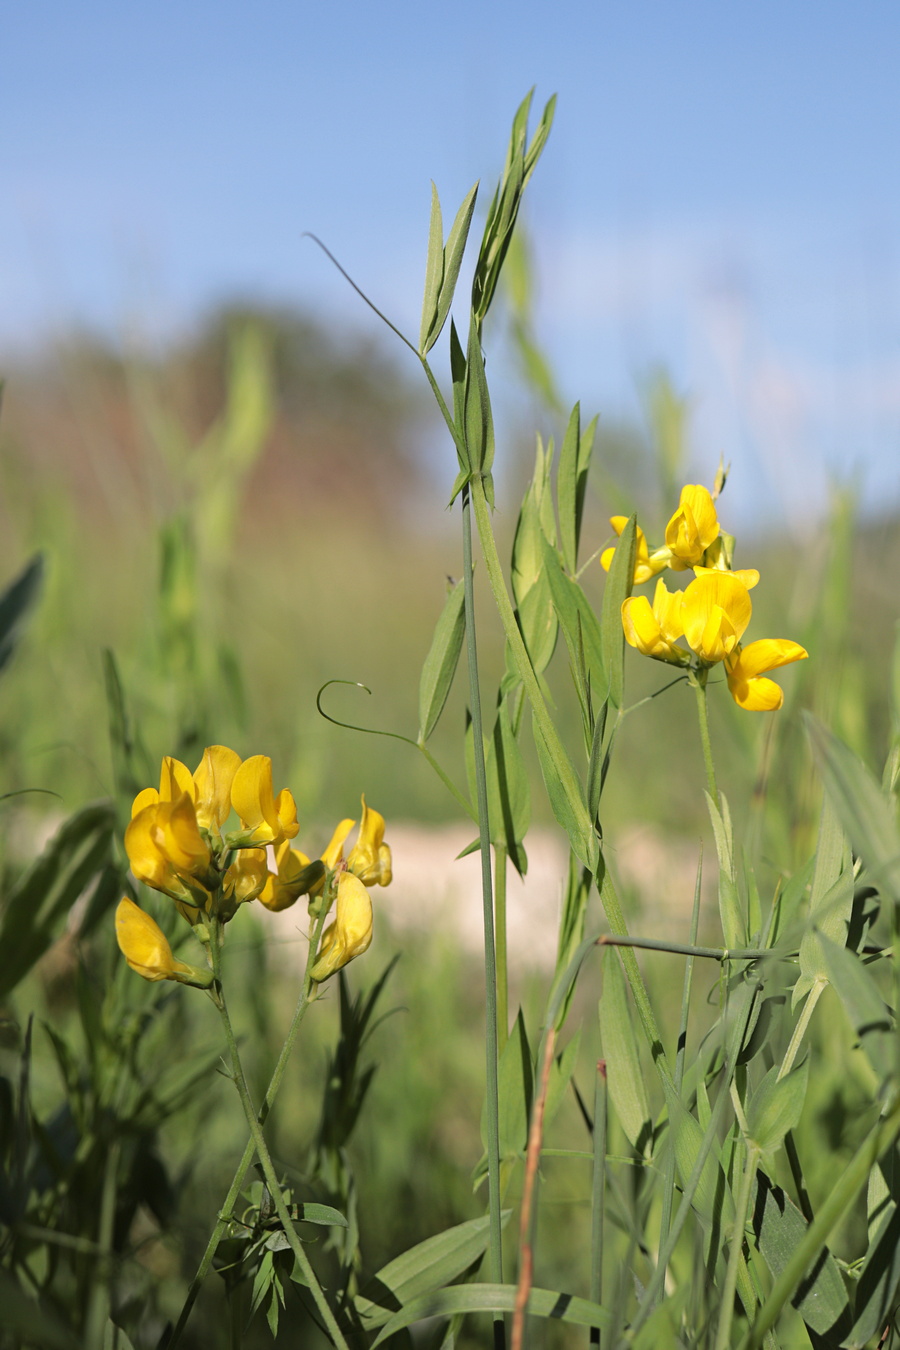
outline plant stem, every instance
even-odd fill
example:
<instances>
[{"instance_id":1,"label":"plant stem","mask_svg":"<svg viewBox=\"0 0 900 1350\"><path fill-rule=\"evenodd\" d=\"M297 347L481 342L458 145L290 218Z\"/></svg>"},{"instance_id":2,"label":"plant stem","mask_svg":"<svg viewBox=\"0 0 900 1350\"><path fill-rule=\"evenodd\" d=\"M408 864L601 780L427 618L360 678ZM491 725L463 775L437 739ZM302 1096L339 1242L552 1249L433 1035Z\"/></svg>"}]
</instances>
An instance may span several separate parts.
<instances>
[{"instance_id":1,"label":"plant stem","mask_svg":"<svg viewBox=\"0 0 900 1350\"><path fill-rule=\"evenodd\" d=\"M165 1350L173 1350L180 1338L231 1218L255 1152L255 1146L252 1136L248 1141L201 1261L189 1287L178 1321L165 1345ZM313 987L310 977L329 906L323 905L322 912L316 920L309 946L301 991L287 1036L283 1045L258 1116L260 1125L264 1124L280 1087L300 1025L312 1001L311 995Z\"/></svg>"},{"instance_id":2,"label":"plant stem","mask_svg":"<svg viewBox=\"0 0 900 1350\"><path fill-rule=\"evenodd\" d=\"M214 918L211 924L211 949L215 977L216 1005L219 1011L231 1057L234 1080L269 1191L286 1238L330 1337L339 1350L350 1350L306 1254L288 1210L246 1082L237 1043L228 1013L221 980L219 941L221 934L221 924Z\"/></svg>"},{"instance_id":3,"label":"plant stem","mask_svg":"<svg viewBox=\"0 0 900 1350\"><path fill-rule=\"evenodd\" d=\"M581 785L555 728L521 636L504 577L493 533L489 507L481 479L475 478L470 485L482 552L494 600L515 665L542 737L575 821L583 821L585 852L592 851L596 858L596 840L584 801ZM634 953L626 949L622 956L623 964L655 1064L665 1085L672 1083L660 1034ZM609 924L614 933L627 937L627 929L619 901L609 872L601 860L594 865L595 879Z\"/></svg>"},{"instance_id":4,"label":"plant stem","mask_svg":"<svg viewBox=\"0 0 900 1350\"><path fill-rule=\"evenodd\" d=\"M487 1140L490 1228L491 1283L503 1283L501 1198L500 1193L498 1046L497 975L494 933L489 818L475 623L470 490L467 485L462 492L463 552L466 640L473 737L476 790L480 834L484 941L486 1020L485 1052L486 1056ZM494 1343L502 1343L505 1337L502 1314L494 1314Z\"/></svg>"},{"instance_id":5,"label":"plant stem","mask_svg":"<svg viewBox=\"0 0 900 1350\"><path fill-rule=\"evenodd\" d=\"M749 1144L741 1184L735 1203L735 1213L725 1279L720 1298L721 1313L718 1324L715 1350L727 1350L730 1341L731 1325L733 1317L735 1292L743 1248L744 1233L752 1188L759 1161L759 1150L755 1145Z\"/></svg>"},{"instance_id":6,"label":"plant stem","mask_svg":"<svg viewBox=\"0 0 900 1350\"><path fill-rule=\"evenodd\" d=\"M602 1303L603 1279L603 1235L605 1212L607 1129L607 1105L606 1098L607 1084L606 1063L602 1060L597 1062L595 1089L593 1129L593 1158L591 1236L591 1269L590 1300L598 1305ZM590 1346L601 1346L601 1327L593 1327L590 1333Z\"/></svg>"},{"instance_id":7,"label":"plant stem","mask_svg":"<svg viewBox=\"0 0 900 1350\"><path fill-rule=\"evenodd\" d=\"M708 791L717 811L721 810L712 753L709 728L706 683L707 671L696 672L692 670L689 673L689 681L696 693L701 744L706 772Z\"/></svg>"},{"instance_id":8,"label":"plant stem","mask_svg":"<svg viewBox=\"0 0 900 1350\"><path fill-rule=\"evenodd\" d=\"M497 981L498 1053L501 1053L508 1039L509 1018L508 1007L507 909L507 849L499 845L494 848L494 902L496 949Z\"/></svg>"},{"instance_id":9,"label":"plant stem","mask_svg":"<svg viewBox=\"0 0 900 1350\"><path fill-rule=\"evenodd\" d=\"M533 1281L534 1243L536 1224L535 1196L543 1130L543 1121L556 1037L555 1029L548 1026L542 1057L539 1091L533 1109L526 1154L525 1173L520 1218L520 1249L519 1276L515 1301L511 1341L512 1350L522 1350L525 1324L525 1312Z\"/></svg>"}]
</instances>

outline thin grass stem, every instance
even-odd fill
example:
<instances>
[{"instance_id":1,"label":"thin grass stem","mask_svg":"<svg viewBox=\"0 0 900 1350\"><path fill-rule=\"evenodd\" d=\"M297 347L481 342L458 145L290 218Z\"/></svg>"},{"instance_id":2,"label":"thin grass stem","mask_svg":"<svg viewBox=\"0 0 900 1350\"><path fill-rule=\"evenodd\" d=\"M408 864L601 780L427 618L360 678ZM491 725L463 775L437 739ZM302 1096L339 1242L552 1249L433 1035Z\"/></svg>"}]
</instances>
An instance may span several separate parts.
<instances>
[{"instance_id":1,"label":"thin grass stem","mask_svg":"<svg viewBox=\"0 0 900 1350\"><path fill-rule=\"evenodd\" d=\"M712 752L709 727L706 685L707 671L696 672L692 670L689 674L689 681L696 693L700 736L707 781L707 789L717 811L721 810Z\"/></svg>"},{"instance_id":2,"label":"thin grass stem","mask_svg":"<svg viewBox=\"0 0 900 1350\"><path fill-rule=\"evenodd\" d=\"M498 1053L501 1053L508 1039L509 1029L508 987L507 922L507 890L508 856L505 847L497 845L494 850L494 902L497 978L498 1032Z\"/></svg>"},{"instance_id":3,"label":"thin grass stem","mask_svg":"<svg viewBox=\"0 0 900 1350\"><path fill-rule=\"evenodd\" d=\"M520 1215L519 1275L512 1323L511 1350L522 1350L524 1334L526 1308L533 1281L536 1211L535 1198L543 1132L543 1121L557 1032L550 1026L546 1033L542 1059L539 1092L534 1104L526 1154L525 1174Z\"/></svg>"},{"instance_id":4,"label":"thin grass stem","mask_svg":"<svg viewBox=\"0 0 900 1350\"><path fill-rule=\"evenodd\" d=\"M590 1300L598 1305L602 1303L603 1289L603 1261L606 1196L607 1110L607 1086L606 1063L602 1060L597 1062L595 1088L593 1132L593 1156L591 1230L591 1269ZM602 1338L600 1326L590 1330L590 1345L600 1347Z\"/></svg>"},{"instance_id":5,"label":"thin grass stem","mask_svg":"<svg viewBox=\"0 0 900 1350\"><path fill-rule=\"evenodd\" d=\"M239 1050L228 1012L221 980L220 942L221 926L217 920L213 920L210 947L215 978L216 1005L219 1012L229 1049L234 1080L257 1155L261 1164L266 1183L286 1238L328 1334L339 1350L350 1350L300 1240L284 1200L283 1194L244 1075Z\"/></svg>"},{"instance_id":6,"label":"thin grass stem","mask_svg":"<svg viewBox=\"0 0 900 1350\"><path fill-rule=\"evenodd\" d=\"M472 551L471 494L467 485L462 492L463 553L466 641L474 750L474 762L481 851L485 977L486 1023L485 1051L486 1055L487 1137L490 1229L491 1283L503 1283L501 1194L500 1190L497 971L495 944L492 886L490 832L474 606L474 571ZM494 1344L503 1344L506 1337L501 1313L494 1317Z\"/></svg>"}]
</instances>

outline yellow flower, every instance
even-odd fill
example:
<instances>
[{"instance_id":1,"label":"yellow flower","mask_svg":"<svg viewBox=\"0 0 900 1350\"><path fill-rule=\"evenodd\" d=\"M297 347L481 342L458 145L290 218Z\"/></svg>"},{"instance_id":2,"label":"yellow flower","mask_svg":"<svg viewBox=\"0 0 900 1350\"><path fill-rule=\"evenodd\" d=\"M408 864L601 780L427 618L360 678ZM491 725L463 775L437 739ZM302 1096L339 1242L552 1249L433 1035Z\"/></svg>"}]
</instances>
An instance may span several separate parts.
<instances>
[{"instance_id":1,"label":"yellow flower","mask_svg":"<svg viewBox=\"0 0 900 1350\"><path fill-rule=\"evenodd\" d=\"M644 583L663 570L669 563L670 554L668 549L658 549L651 557L643 530L638 525L635 535L636 545L633 581L635 585ZM609 521L617 535L621 536L629 518L624 516L613 516ZM616 548L610 547L602 553L600 561L605 570L609 571Z\"/></svg>"},{"instance_id":2,"label":"yellow flower","mask_svg":"<svg viewBox=\"0 0 900 1350\"><path fill-rule=\"evenodd\" d=\"M264 886L258 894L258 898L265 907L274 912L278 912L292 905L302 894L307 893L308 885L305 879L306 870L310 864L310 859L300 851L292 849L289 840L285 839L275 847L277 874L267 872Z\"/></svg>"},{"instance_id":3,"label":"yellow flower","mask_svg":"<svg viewBox=\"0 0 900 1350\"><path fill-rule=\"evenodd\" d=\"M706 488L700 485L687 485L681 490L679 507L671 518L666 528L665 538L667 547L671 554L669 565L673 570L685 570L701 562L705 551L710 547L719 535L719 524L712 496Z\"/></svg>"},{"instance_id":4,"label":"yellow flower","mask_svg":"<svg viewBox=\"0 0 900 1350\"><path fill-rule=\"evenodd\" d=\"M266 852L264 848L246 848L239 850L223 876L223 888L225 896L236 906L253 900L260 896L266 886L269 876Z\"/></svg>"},{"instance_id":5,"label":"yellow flower","mask_svg":"<svg viewBox=\"0 0 900 1350\"><path fill-rule=\"evenodd\" d=\"M201 828L220 831L231 811L231 790L234 777L241 764L241 758L232 750L223 746L213 746L205 748L202 760L192 778L196 793L195 798L197 822Z\"/></svg>"},{"instance_id":6,"label":"yellow flower","mask_svg":"<svg viewBox=\"0 0 900 1350\"><path fill-rule=\"evenodd\" d=\"M123 897L118 905L116 915L116 932L118 944L130 968L147 980L153 982L167 979L208 989L213 979L212 972L200 970L174 958L168 941L156 922L127 897Z\"/></svg>"},{"instance_id":7,"label":"yellow flower","mask_svg":"<svg viewBox=\"0 0 900 1350\"><path fill-rule=\"evenodd\" d=\"M750 621L752 605L747 587L735 573L705 570L684 590L681 611L684 635L704 666L711 666L723 660L735 650Z\"/></svg>"},{"instance_id":8,"label":"yellow flower","mask_svg":"<svg viewBox=\"0 0 900 1350\"><path fill-rule=\"evenodd\" d=\"M267 756L257 755L245 760L237 769L231 782L231 802L242 823L243 829L233 842L261 844L279 843L285 838L294 838L299 829L295 802L291 793L285 789L275 799L273 791L271 759Z\"/></svg>"},{"instance_id":9,"label":"yellow flower","mask_svg":"<svg viewBox=\"0 0 900 1350\"><path fill-rule=\"evenodd\" d=\"M343 845L356 823L353 819L345 818L337 826L327 847L321 856L321 860L329 870L334 870L342 860L343 854Z\"/></svg>"},{"instance_id":10,"label":"yellow flower","mask_svg":"<svg viewBox=\"0 0 900 1350\"><path fill-rule=\"evenodd\" d=\"M372 904L367 889L360 879L348 871L339 877L334 920L325 931L316 962L311 972L311 978L317 982L322 982L338 971L350 961L367 950L372 940L373 920Z\"/></svg>"},{"instance_id":11,"label":"yellow flower","mask_svg":"<svg viewBox=\"0 0 900 1350\"><path fill-rule=\"evenodd\" d=\"M802 646L789 640L763 639L754 642L743 648L739 645L734 653L726 658L725 665L728 684L733 697L740 707L753 711L768 711L780 709L783 702L783 691L776 683L763 677L766 672L793 662L807 658L808 654Z\"/></svg>"},{"instance_id":12,"label":"yellow flower","mask_svg":"<svg viewBox=\"0 0 900 1350\"><path fill-rule=\"evenodd\" d=\"M645 596L627 598L622 605L622 619L624 632L627 642L645 655L675 664L685 665L690 663L690 653L675 644L684 632L682 616L683 592L670 593L661 578L657 583L652 607Z\"/></svg>"},{"instance_id":13,"label":"yellow flower","mask_svg":"<svg viewBox=\"0 0 900 1350\"><path fill-rule=\"evenodd\" d=\"M347 858L347 868L367 886L379 885L386 886L392 881L392 861L390 848L384 842L385 821L382 815L373 809L368 808L363 794L362 799L362 817L357 841Z\"/></svg>"}]
</instances>

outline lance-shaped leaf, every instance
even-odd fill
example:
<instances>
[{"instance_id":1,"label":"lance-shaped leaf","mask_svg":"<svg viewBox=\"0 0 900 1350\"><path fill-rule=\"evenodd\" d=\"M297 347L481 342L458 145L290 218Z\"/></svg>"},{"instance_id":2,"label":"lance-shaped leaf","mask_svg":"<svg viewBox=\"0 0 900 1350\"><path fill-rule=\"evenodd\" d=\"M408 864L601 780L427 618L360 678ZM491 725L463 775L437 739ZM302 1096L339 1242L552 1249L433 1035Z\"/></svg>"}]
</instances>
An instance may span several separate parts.
<instances>
[{"instance_id":1,"label":"lance-shaped leaf","mask_svg":"<svg viewBox=\"0 0 900 1350\"><path fill-rule=\"evenodd\" d=\"M494 454L494 432L490 400L479 333L473 319L470 324L466 363L464 418L465 436L469 462L472 470L487 476L491 471Z\"/></svg>"},{"instance_id":2,"label":"lance-shaped leaf","mask_svg":"<svg viewBox=\"0 0 900 1350\"><path fill-rule=\"evenodd\" d=\"M814 983L828 978L820 943L820 934L840 946L846 945L848 924L852 912L854 881L850 856L842 827L830 795L826 793L823 802L810 896L808 927L801 941L799 956L801 973L792 993L793 1007L811 989Z\"/></svg>"},{"instance_id":3,"label":"lance-shaped leaf","mask_svg":"<svg viewBox=\"0 0 900 1350\"><path fill-rule=\"evenodd\" d=\"M0 596L0 671L7 664L19 639L26 619L37 602L43 581L44 567L43 555L37 553Z\"/></svg>"},{"instance_id":4,"label":"lance-shaped leaf","mask_svg":"<svg viewBox=\"0 0 900 1350\"><path fill-rule=\"evenodd\" d=\"M103 802L87 806L65 821L43 853L7 894L0 932L0 996L7 995L59 935L74 903L96 878L106 878L105 870L112 857L112 840L115 818L111 804Z\"/></svg>"},{"instance_id":5,"label":"lance-shaped leaf","mask_svg":"<svg viewBox=\"0 0 900 1350\"><path fill-rule=\"evenodd\" d=\"M528 777L519 745L510 721L507 705L504 700L499 706L492 736L487 748L486 771L491 842L496 846L505 847L514 866L521 876L525 875L527 863L523 842L530 824L531 804Z\"/></svg>"},{"instance_id":6,"label":"lance-shaped leaf","mask_svg":"<svg viewBox=\"0 0 900 1350\"><path fill-rule=\"evenodd\" d=\"M557 478L557 490L560 531L560 544L565 566L569 573L575 574L587 480L598 417L592 420L582 435L580 421L580 404L576 403L572 411L561 449Z\"/></svg>"},{"instance_id":7,"label":"lance-shaped leaf","mask_svg":"<svg viewBox=\"0 0 900 1350\"><path fill-rule=\"evenodd\" d=\"M900 903L900 836L894 812L894 803L888 801L879 785L855 754L811 715L806 714L805 719L827 786L839 817L855 851L863 860L873 883L896 903Z\"/></svg>"},{"instance_id":8,"label":"lance-shaped leaf","mask_svg":"<svg viewBox=\"0 0 900 1350\"><path fill-rule=\"evenodd\" d=\"M884 1156L870 1174L867 1199L868 1221L868 1248L860 1270L855 1301L856 1320L845 1344L854 1347L863 1346L885 1329L896 1306L900 1289L900 1209L898 1205L898 1166L900 1155L895 1147Z\"/></svg>"},{"instance_id":9,"label":"lance-shaped leaf","mask_svg":"<svg viewBox=\"0 0 900 1350\"><path fill-rule=\"evenodd\" d=\"M354 1301L365 1329L374 1329L384 1325L398 1309L459 1277L482 1256L490 1242L490 1220L488 1215L455 1226L416 1245L380 1269L366 1284ZM501 1217L504 1225L511 1211L504 1210Z\"/></svg>"},{"instance_id":10,"label":"lance-shaped leaf","mask_svg":"<svg viewBox=\"0 0 900 1350\"><path fill-rule=\"evenodd\" d=\"M408 1304L391 1318L372 1345L372 1350L388 1341L393 1335L416 1322L432 1317L450 1317L458 1313L497 1312L514 1312L519 1291L516 1285L496 1285L479 1283L454 1286L425 1295ZM557 1320L588 1328L598 1327L607 1332L610 1325L610 1315L603 1307L586 1299L560 1291L531 1288L525 1310L528 1316Z\"/></svg>"},{"instance_id":11,"label":"lance-shaped leaf","mask_svg":"<svg viewBox=\"0 0 900 1350\"><path fill-rule=\"evenodd\" d=\"M462 580L451 587L434 632L432 643L421 673L419 693L419 743L424 744L432 733L440 717L448 697L460 655L464 634L464 584Z\"/></svg>"},{"instance_id":12,"label":"lance-shaped leaf","mask_svg":"<svg viewBox=\"0 0 900 1350\"><path fill-rule=\"evenodd\" d=\"M522 102L514 117L504 170L490 204L472 285L472 307L476 323L480 327L490 307L514 230L522 195L548 137L555 109L555 96L548 102L530 145L527 145L527 124L533 90Z\"/></svg>"},{"instance_id":13,"label":"lance-shaped leaf","mask_svg":"<svg viewBox=\"0 0 900 1350\"><path fill-rule=\"evenodd\" d=\"M567 791L555 759L545 739L539 723L533 715L532 720L533 732L541 771L551 808L556 819L566 833L573 851L582 863L592 871L596 869L599 848L597 839L592 827L583 788L578 779L570 758L564 747L560 746L560 753L565 757L568 782L574 783L577 796Z\"/></svg>"},{"instance_id":14,"label":"lance-shaped leaf","mask_svg":"<svg viewBox=\"0 0 900 1350\"><path fill-rule=\"evenodd\" d=\"M897 1073L897 1049L896 1034L891 1013L867 967L857 954L822 937L821 946L828 978L843 1006L846 1014L879 1081Z\"/></svg>"},{"instance_id":15,"label":"lance-shaped leaf","mask_svg":"<svg viewBox=\"0 0 900 1350\"><path fill-rule=\"evenodd\" d=\"M800 1119L805 1099L809 1073L809 1059L783 1077L778 1077L778 1067L773 1065L750 1097L746 1112L748 1136L763 1153L773 1153L780 1147L787 1132L795 1128Z\"/></svg>"},{"instance_id":16,"label":"lance-shaped leaf","mask_svg":"<svg viewBox=\"0 0 900 1350\"><path fill-rule=\"evenodd\" d=\"M838 1267L828 1248L823 1248L818 1258L797 1289L791 1301L810 1329L826 1339L825 1346L839 1346L850 1328L851 1320L849 1299ZM777 1279L805 1234L808 1226L802 1214L782 1189L773 1183L761 1168L756 1176L756 1196L751 1222L759 1249L772 1275Z\"/></svg>"},{"instance_id":17,"label":"lance-shaped leaf","mask_svg":"<svg viewBox=\"0 0 900 1350\"><path fill-rule=\"evenodd\" d=\"M706 798L714 833L719 869L718 887L720 916L726 948L736 948L746 945L748 937L738 889L734 857L733 834L729 808L724 795L720 793L721 813L707 792Z\"/></svg>"},{"instance_id":18,"label":"lance-shaped leaf","mask_svg":"<svg viewBox=\"0 0 900 1350\"><path fill-rule=\"evenodd\" d=\"M425 287L421 325L419 351L424 357L438 339L450 310L471 223L478 187L477 182L468 193L458 211L445 246L443 245L441 210L436 188L432 185L432 205Z\"/></svg>"},{"instance_id":19,"label":"lance-shaped leaf","mask_svg":"<svg viewBox=\"0 0 900 1350\"><path fill-rule=\"evenodd\" d=\"M568 650L573 674L582 707L586 713L593 701L605 699L608 689L608 680L603 661L603 640L600 625L579 583L563 571L557 551L545 538L544 543L544 573L548 582L557 616Z\"/></svg>"},{"instance_id":20,"label":"lance-shaped leaf","mask_svg":"<svg viewBox=\"0 0 900 1350\"><path fill-rule=\"evenodd\" d=\"M617 950L606 948L603 958L603 985L599 1008L601 1035L606 1065L609 1096L627 1138L638 1153L649 1157L652 1140L652 1124L637 1044L627 999L625 978Z\"/></svg>"},{"instance_id":21,"label":"lance-shaped leaf","mask_svg":"<svg viewBox=\"0 0 900 1350\"><path fill-rule=\"evenodd\" d=\"M533 476L522 502L514 539L510 577L519 627L535 673L540 674L549 664L557 639L557 620L544 564L544 541L556 539L550 478L553 455L552 440L545 451L539 436ZM518 683L517 678L511 674L511 680Z\"/></svg>"}]
</instances>

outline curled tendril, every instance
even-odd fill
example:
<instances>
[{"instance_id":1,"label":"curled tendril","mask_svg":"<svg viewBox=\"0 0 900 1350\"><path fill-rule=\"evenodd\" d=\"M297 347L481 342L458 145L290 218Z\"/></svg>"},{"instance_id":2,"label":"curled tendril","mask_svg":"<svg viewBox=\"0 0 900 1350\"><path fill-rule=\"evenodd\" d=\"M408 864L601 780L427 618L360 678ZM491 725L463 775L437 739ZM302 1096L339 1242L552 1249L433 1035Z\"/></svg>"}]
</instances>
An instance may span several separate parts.
<instances>
[{"instance_id":1,"label":"curled tendril","mask_svg":"<svg viewBox=\"0 0 900 1350\"><path fill-rule=\"evenodd\" d=\"M319 247L349 284L369 307L400 339L414 354L419 355L414 345L410 341L373 302L353 279L330 250L319 237L310 231L306 231L301 234L301 238L308 238Z\"/></svg>"},{"instance_id":2,"label":"curled tendril","mask_svg":"<svg viewBox=\"0 0 900 1350\"><path fill-rule=\"evenodd\" d=\"M327 720L336 726L368 734L396 739L419 749L418 742L402 734L376 728L371 728L348 722L342 721L332 716L323 709L321 699L326 689L332 685L340 684L361 689L371 696L373 691L360 682L334 678L328 681L320 687L316 697L316 704L318 712Z\"/></svg>"}]
</instances>

